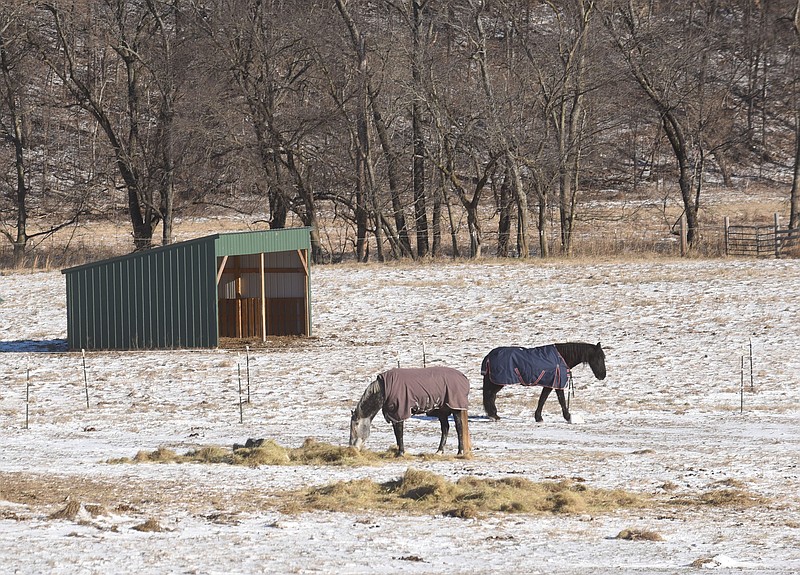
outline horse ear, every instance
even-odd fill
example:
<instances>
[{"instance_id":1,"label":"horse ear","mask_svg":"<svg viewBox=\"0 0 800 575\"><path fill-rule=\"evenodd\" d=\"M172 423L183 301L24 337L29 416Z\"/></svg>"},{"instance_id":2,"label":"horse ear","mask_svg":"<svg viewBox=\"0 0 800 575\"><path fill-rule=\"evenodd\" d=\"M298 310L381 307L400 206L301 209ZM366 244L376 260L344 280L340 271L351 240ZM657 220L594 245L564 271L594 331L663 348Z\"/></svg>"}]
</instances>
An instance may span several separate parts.
<instances>
[{"instance_id":1,"label":"horse ear","mask_svg":"<svg viewBox=\"0 0 800 575\"><path fill-rule=\"evenodd\" d=\"M599 349L603 349L601 348L601 344L599 341L596 346Z\"/></svg>"}]
</instances>

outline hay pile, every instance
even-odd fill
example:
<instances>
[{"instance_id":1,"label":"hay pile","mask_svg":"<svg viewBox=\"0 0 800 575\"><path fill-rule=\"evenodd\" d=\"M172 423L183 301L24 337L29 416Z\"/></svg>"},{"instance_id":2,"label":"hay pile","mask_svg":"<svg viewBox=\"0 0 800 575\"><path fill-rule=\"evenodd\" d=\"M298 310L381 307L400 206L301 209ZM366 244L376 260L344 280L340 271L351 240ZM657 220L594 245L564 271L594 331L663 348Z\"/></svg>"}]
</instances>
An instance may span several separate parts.
<instances>
[{"instance_id":1,"label":"hay pile","mask_svg":"<svg viewBox=\"0 0 800 575\"><path fill-rule=\"evenodd\" d=\"M333 511L367 510L441 514L456 517L469 518L492 512L535 514L553 513L560 514L605 513L621 508L642 507L648 502L643 496L619 490L592 489L580 482L570 480L537 482L522 478L480 479L469 476L454 482L434 473L409 468L399 480L381 483L366 479L341 482L286 494L282 512L295 513L311 509Z\"/></svg>"},{"instance_id":2,"label":"hay pile","mask_svg":"<svg viewBox=\"0 0 800 575\"><path fill-rule=\"evenodd\" d=\"M195 448L181 455L170 449L161 447L152 452L140 451L132 459L126 458L107 460L113 464L140 463L198 463L240 465L251 467L266 465L326 465L355 466L376 464L381 461L396 458L393 450L381 453L366 451L359 451L354 448L338 446L318 441L313 438L307 438L301 447L295 448L283 447L273 440L248 440L245 446L235 445L233 449L217 446L207 446Z\"/></svg>"}]
</instances>

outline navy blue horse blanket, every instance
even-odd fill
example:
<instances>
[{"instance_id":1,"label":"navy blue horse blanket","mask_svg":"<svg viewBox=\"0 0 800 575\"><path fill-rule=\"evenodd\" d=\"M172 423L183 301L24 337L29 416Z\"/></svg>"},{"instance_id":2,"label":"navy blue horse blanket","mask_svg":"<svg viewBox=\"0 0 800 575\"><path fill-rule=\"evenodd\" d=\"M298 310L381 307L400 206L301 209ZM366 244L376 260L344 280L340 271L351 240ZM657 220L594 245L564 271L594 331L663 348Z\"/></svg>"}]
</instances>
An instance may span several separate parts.
<instances>
[{"instance_id":1,"label":"navy blue horse blanket","mask_svg":"<svg viewBox=\"0 0 800 575\"><path fill-rule=\"evenodd\" d=\"M535 348L512 347L498 347L489 352L482 362L481 371L482 375L487 376L490 382L496 385L503 385L520 384L528 386L538 385L555 389L566 389L569 379L569 368L554 344Z\"/></svg>"}]
</instances>

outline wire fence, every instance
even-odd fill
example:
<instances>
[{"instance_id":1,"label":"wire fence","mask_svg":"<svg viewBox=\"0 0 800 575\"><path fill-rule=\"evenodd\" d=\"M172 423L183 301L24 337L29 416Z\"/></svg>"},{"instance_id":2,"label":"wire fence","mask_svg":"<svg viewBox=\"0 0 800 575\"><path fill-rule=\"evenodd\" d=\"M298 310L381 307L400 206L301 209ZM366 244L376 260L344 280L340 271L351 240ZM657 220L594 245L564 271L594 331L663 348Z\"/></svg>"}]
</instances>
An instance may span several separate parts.
<instances>
[{"instance_id":1,"label":"wire fence","mask_svg":"<svg viewBox=\"0 0 800 575\"><path fill-rule=\"evenodd\" d=\"M129 253L133 250L132 236L120 226L113 231L94 231L89 227L68 237L55 237L29 247L21 264L15 264L12 245L0 243L0 268L62 269ZM594 227L573 232L571 257L631 257L642 256L677 257L681 255L681 235L665 226L643 226L621 222L617 227L602 223ZM727 221L721 226L705 226L700 229L688 254L699 257L723 257L727 255L775 256L778 244L781 257L790 257L796 254L787 248L793 243L800 244L800 231L779 229L776 234L775 226L730 226ZM327 255L326 261L338 262L355 260L355 241L350 230L341 226L339 222L321 222L320 234L322 246ZM443 229L439 248L435 258L469 257L470 240L466 228L462 225L455 234ZM489 230L482 233L481 257L497 257L499 236L496 230ZM552 227L546 235L548 255L552 257L563 256L559 230ZM210 234L232 230L210 225L208 229L194 228L175 237L176 242ZM530 256L534 259L543 255L535 229L529 241ZM516 258L519 254L512 236L512 246L507 257ZM390 246L384 244L384 254L390 255ZM373 244L370 248L371 255L378 253ZM374 236L367 240L374 244Z\"/></svg>"}]
</instances>

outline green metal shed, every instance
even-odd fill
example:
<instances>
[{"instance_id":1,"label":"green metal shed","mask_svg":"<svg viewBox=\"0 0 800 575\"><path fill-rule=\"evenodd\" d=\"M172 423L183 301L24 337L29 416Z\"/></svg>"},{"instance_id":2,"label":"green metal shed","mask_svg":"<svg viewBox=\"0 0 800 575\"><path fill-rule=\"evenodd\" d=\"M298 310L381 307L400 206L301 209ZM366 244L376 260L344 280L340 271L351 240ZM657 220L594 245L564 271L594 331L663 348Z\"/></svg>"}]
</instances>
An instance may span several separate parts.
<instances>
[{"instance_id":1,"label":"green metal shed","mask_svg":"<svg viewBox=\"0 0 800 575\"><path fill-rule=\"evenodd\" d=\"M259 338L266 341L267 336L311 335L310 271L309 266L310 228L292 228L267 231L217 234L62 270L66 277L68 342L69 349L137 349L212 348L220 346L220 338Z\"/></svg>"}]
</instances>

